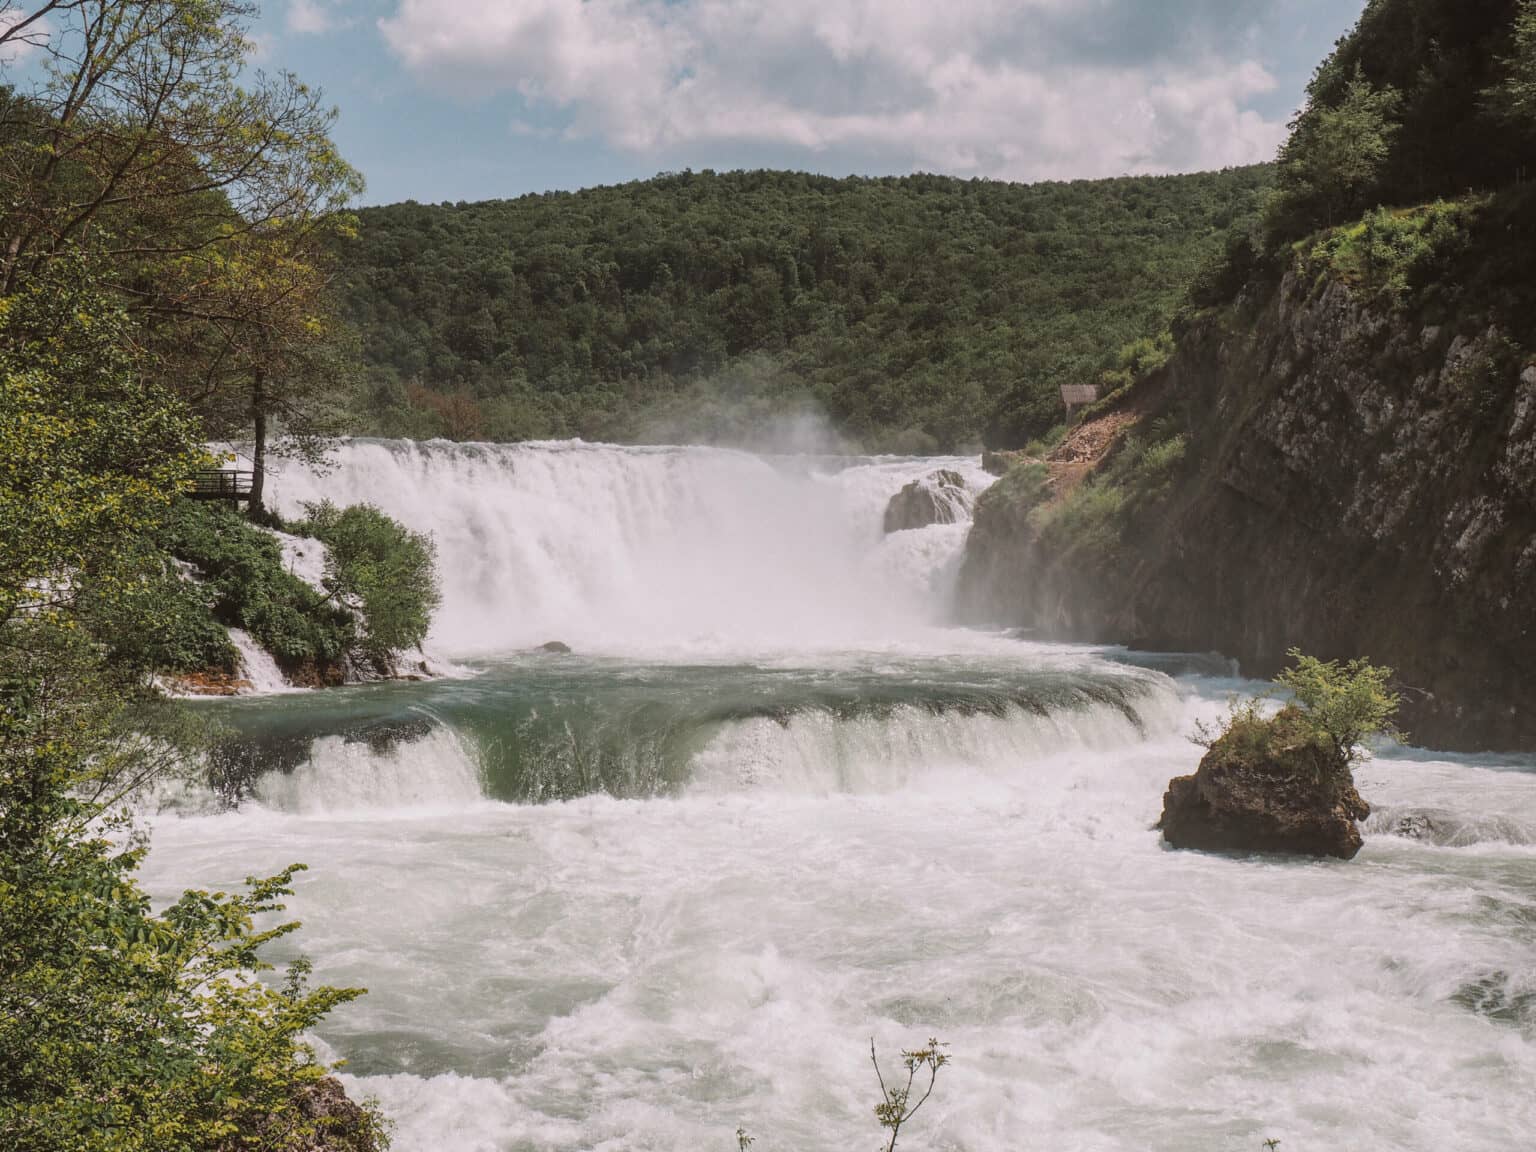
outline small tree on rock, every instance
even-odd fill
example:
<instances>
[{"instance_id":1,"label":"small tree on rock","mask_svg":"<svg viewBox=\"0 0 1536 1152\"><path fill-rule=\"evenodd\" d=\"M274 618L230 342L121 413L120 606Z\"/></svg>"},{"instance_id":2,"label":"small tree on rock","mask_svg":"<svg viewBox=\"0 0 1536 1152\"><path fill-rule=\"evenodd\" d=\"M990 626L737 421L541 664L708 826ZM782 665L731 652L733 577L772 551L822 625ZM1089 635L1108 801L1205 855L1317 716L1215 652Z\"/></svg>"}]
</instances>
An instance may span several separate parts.
<instances>
[{"instance_id":1,"label":"small tree on rock","mask_svg":"<svg viewBox=\"0 0 1536 1152\"><path fill-rule=\"evenodd\" d=\"M1287 651L1295 666L1280 673L1276 682L1288 688L1316 731L1328 737L1342 766L1349 766L1368 755L1362 743L1373 735L1398 736L1392 721L1400 705L1400 697L1390 687L1393 669L1373 665L1362 658L1344 662L1319 660L1293 648Z\"/></svg>"}]
</instances>

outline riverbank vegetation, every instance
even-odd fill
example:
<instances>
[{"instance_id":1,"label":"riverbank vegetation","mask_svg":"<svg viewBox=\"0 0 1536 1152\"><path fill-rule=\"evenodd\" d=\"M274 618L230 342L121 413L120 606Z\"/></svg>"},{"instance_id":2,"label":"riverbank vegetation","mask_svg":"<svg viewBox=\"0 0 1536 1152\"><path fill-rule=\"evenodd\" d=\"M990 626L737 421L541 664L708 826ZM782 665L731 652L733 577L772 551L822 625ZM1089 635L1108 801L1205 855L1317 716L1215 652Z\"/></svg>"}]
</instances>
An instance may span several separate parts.
<instances>
[{"instance_id":1,"label":"riverbank vegetation","mask_svg":"<svg viewBox=\"0 0 1536 1152\"><path fill-rule=\"evenodd\" d=\"M243 622L308 652L373 642L371 622L345 641L342 611L283 571L275 542L232 512L189 503L183 495L197 471L217 465L204 446L210 438L255 432L258 481L270 420L282 419L294 452L322 451L326 409L313 371L335 343L326 247L350 224L338 211L359 184L327 139L332 114L295 78L246 73L255 8L238 0L60 0L24 9L0 3L0 61L33 51L43 61L0 92L0 608L0 1146L20 1152L222 1152L329 1147L374 1152L386 1136L376 1111L347 1102L304 1038L321 1018L362 991L310 985L302 958L273 973L264 956L298 927L279 918L298 865L229 893L187 891L168 905L153 903L137 879L146 846L125 805L199 763L203 726L154 687L159 671L234 666L224 623ZM194 561L211 582L191 581Z\"/></svg>"}]
</instances>

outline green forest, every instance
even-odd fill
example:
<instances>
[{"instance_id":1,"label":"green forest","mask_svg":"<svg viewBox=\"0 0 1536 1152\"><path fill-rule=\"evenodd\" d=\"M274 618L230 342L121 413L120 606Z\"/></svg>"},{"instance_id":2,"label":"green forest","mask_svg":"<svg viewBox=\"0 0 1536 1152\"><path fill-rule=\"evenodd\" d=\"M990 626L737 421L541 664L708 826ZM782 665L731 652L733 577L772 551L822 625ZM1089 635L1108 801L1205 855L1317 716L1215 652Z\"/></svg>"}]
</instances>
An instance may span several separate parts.
<instances>
[{"instance_id":1,"label":"green forest","mask_svg":"<svg viewBox=\"0 0 1536 1152\"><path fill-rule=\"evenodd\" d=\"M1128 343L1163 330L1192 279L1233 230L1254 221L1273 180L1271 166L1218 173L1026 185L930 176L837 179L787 172L677 173L627 185L472 204L402 204L359 211L358 237L337 249L343 314L360 333L364 382L352 403L351 427L374 434L465 439L748 440L770 415L806 410L824 415L849 441L870 449L912 452L1021 443L1060 421L1059 384L1092 382Z\"/></svg>"}]
</instances>

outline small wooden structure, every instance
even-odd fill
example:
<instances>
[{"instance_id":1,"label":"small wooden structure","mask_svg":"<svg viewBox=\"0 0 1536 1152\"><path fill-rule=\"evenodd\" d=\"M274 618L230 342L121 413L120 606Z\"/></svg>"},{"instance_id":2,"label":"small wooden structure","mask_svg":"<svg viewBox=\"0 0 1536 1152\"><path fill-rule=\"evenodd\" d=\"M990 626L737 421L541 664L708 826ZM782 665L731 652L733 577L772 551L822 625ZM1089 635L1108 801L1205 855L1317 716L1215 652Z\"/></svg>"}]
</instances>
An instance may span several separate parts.
<instances>
[{"instance_id":1,"label":"small wooden structure","mask_svg":"<svg viewBox=\"0 0 1536 1152\"><path fill-rule=\"evenodd\" d=\"M1063 384L1060 389L1062 400L1066 408L1067 418L1070 420L1074 410L1096 402L1099 398L1099 386L1090 384Z\"/></svg>"},{"instance_id":2,"label":"small wooden structure","mask_svg":"<svg viewBox=\"0 0 1536 1152\"><path fill-rule=\"evenodd\" d=\"M208 501L249 502L252 493L253 475L252 471L209 469L193 473L192 486L187 493L190 499Z\"/></svg>"}]
</instances>

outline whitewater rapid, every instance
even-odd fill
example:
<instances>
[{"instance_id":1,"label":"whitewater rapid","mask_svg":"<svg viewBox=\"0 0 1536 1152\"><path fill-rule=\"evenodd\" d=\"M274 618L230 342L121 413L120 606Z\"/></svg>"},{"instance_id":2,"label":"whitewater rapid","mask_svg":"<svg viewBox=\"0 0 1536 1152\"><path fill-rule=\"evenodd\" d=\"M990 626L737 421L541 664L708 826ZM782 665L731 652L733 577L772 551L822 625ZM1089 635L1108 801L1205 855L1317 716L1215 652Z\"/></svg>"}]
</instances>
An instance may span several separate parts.
<instances>
[{"instance_id":1,"label":"whitewater rapid","mask_svg":"<svg viewBox=\"0 0 1536 1152\"><path fill-rule=\"evenodd\" d=\"M195 800L157 821L147 874L156 892L220 885L305 860L291 912L320 979L370 989L324 1024L317 1038L357 1095L375 1095L395 1121L398 1152L731 1149L742 1125L765 1152L875 1147L870 1037L885 1056L937 1036L955 1058L903 1148L1212 1152L1354 1148L1489 1152L1523 1147L1536 1127L1536 771L1530 759L1454 759L1389 747L1358 776L1376 811L1352 863L1230 858L1166 851L1154 827L1167 779L1195 767L1194 723L1220 719L1230 693L1253 691L1214 660L1163 661L944 628L946 602L966 524L883 536L883 505L901 486L948 467L985 488L974 460L765 459L706 449L615 449L589 445L463 446L358 442L331 477L285 474L279 499L368 499L435 537L445 575L445 607L435 642L473 660L473 678L209 704L232 729L215 772L230 808ZM550 638L573 644L571 657L522 652Z\"/></svg>"}]
</instances>

